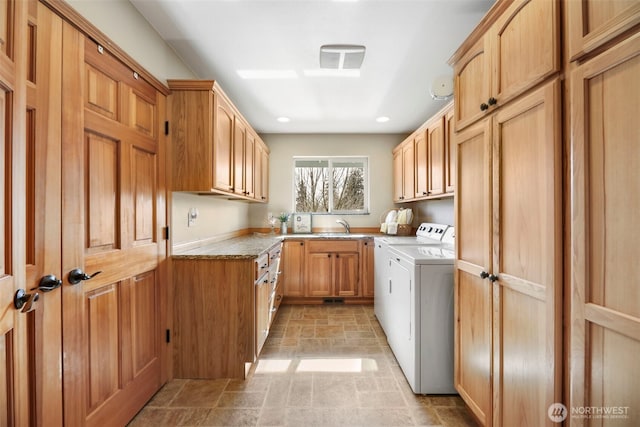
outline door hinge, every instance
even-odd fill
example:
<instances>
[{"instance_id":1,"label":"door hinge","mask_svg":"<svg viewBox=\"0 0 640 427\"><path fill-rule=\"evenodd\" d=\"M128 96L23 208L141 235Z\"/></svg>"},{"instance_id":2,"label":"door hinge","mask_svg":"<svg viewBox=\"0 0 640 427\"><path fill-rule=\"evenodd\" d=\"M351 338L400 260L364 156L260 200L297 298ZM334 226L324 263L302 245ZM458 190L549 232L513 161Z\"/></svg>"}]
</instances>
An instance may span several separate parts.
<instances>
[{"instance_id":1,"label":"door hinge","mask_svg":"<svg viewBox=\"0 0 640 427\"><path fill-rule=\"evenodd\" d=\"M167 226L163 228L164 235L164 239L167 240L169 240L170 236L170 233L169 226Z\"/></svg>"},{"instance_id":2,"label":"door hinge","mask_svg":"<svg viewBox=\"0 0 640 427\"><path fill-rule=\"evenodd\" d=\"M170 329L167 329L166 332L166 343L170 343L171 341L171 336Z\"/></svg>"},{"instance_id":3,"label":"door hinge","mask_svg":"<svg viewBox=\"0 0 640 427\"><path fill-rule=\"evenodd\" d=\"M169 121L165 121L165 135L169 135Z\"/></svg>"}]
</instances>

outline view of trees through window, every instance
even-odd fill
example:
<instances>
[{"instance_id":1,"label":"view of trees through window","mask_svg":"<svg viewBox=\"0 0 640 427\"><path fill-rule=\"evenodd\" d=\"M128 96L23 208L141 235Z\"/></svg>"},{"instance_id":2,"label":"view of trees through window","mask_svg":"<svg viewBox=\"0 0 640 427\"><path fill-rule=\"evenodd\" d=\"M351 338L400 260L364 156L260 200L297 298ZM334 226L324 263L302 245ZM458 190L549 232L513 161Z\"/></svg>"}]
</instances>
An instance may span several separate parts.
<instances>
[{"instance_id":1,"label":"view of trees through window","mask_svg":"<svg viewBox=\"0 0 640 427\"><path fill-rule=\"evenodd\" d=\"M295 159L294 171L295 193L295 212L328 213L346 212L361 213L368 211L367 200L367 158L323 158L321 159Z\"/></svg>"}]
</instances>

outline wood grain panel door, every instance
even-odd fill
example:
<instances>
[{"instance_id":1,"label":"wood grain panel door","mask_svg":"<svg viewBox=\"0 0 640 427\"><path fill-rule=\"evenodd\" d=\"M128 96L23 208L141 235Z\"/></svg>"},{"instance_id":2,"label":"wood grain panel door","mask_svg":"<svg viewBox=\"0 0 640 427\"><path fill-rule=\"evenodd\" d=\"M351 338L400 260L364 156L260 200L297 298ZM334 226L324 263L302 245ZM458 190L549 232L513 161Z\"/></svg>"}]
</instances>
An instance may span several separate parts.
<instances>
[{"instance_id":1,"label":"wood grain panel door","mask_svg":"<svg viewBox=\"0 0 640 427\"><path fill-rule=\"evenodd\" d=\"M304 241L292 240L287 239L283 243L283 248L282 267L283 275L284 295L288 297L305 297L305 246Z\"/></svg>"},{"instance_id":2,"label":"wood grain panel door","mask_svg":"<svg viewBox=\"0 0 640 427\"><path fill-rule=\"evenodd\" d=\"M306 257L306 295L311 297L322 296L330 296L333 291L333 262L332 257L336 255L326 252L307 252Z\"/></svg>"},{"instance_id":3,"label":"wood grain panel door","mask_svg":"<svg viewBox=\"0 0 640 427\"><path fill-rule=\"evenodd\" d=\"M61 186L61 126L62 66L60 53L62 49L62 19L41 3L34 1L29 3L29 20L27 28L32 42L28 54L30 67L27 86L26 189L25 193L26 209L26 289L33 289L39 287L41 279L48 275L56 276L50 281L62 279L60 247L61 243L61 218L60 214ZM32 425L63 426L62 401L62 336L61 313L62 288L50 289L39 290L40 296L37 309L28 314L29 374L31 421Z\"/></svg>"},{"instance_id":4,"label":"wood grain panel door","mask_svg":"<svg viewBox=\"0 0 640 427\"><path fill-rule=\"evenodd\" d=\"M486 114L486 109L481 109L481 104L486 103L490 95L491 67L491 62L488 36L485 36L473 45L466 54L455 63L454 72L454 82L456 98L454 105L456 131L459 131L478 120Z\"/></svg>"},{"instance_id":5,"label":"wood grain panel door","mask_svg":"<svg viewBox=\"0 0 640 427\"><path fill-rule=\"evenodd\" d=\"M640 32L575 69L571 75L571 118L573 138L571 148L571 215L570 350L570 407L620 408L618 419L571 419L571 426L594 425L640 425L640 397L638 386L640 382L640 366L637 361L640 350L640 267L638 261L640 234L638 215L640 208L640 129L637 124L640 111Z\"/></svg>"},{"instance_id":6,"label":"wood grain panel door","mask_svg":"<svg viewBox=\"0 0 640 427\"><path fill-rule=\"evenodd\" d=\"M445 193L444 173L445 151L445 137L444 118L440 118L429 126L426 132L428 151L428 195L433 196Z\"/></svg>"},{"instance_id":7,"label":"wood grain panel door","mask_svg":"<svg viewBox=\"0 0 640 427\"><path fill-rule=\"evenodd\" d=\"M488 278L493 284L493 426L530 426L555 425L546 414L550 404L562 401L562 251L561 184L562 168L561 159L560 82L555 80L522 98L503 107L493 118L493 275Z\"/></svg>"},{"instance_id":8,"label":"wood grain panel door","mask_svg":"<svg viewBox=\"0 0 640 427\"><path fill-rule=\"evenodd\" d=\"M233 136L233 187L232 191L243 196L247 194L245 179L245 162L246 150L247 126L240 118L236 116L234 121Z\"/></svg>"},{"instance_id":9,"label":"wood grain panel door","mask_svg":"<svg viewBox=\"0 0 640 427\"><path fill-rule=\"evenodd\" d=\"M586 0L582 1L566 1L566 41L568 43L570 60L575 60L594 50L617 37L640 23L640 3L635 0L611 0L607 1L595 0Z\"/></svg>"},{"instance_id":10,"label":"wood grain panel door","mask_svg":"<svg viewBox=\"0 0 640 427\"><path fill-rule=\"evenodd\" d=\"M499 18L488 33L491 38L492 65L493 69L490 95L496 100L497 106L504 106L510 100L521 94L560 70L560 2L545 0L515 0ZM491 101L487 100L483 101L491 107Z\"/></svg>"},{"instance_id":11,"label":"wood grain panel door","mask_svg":"<svg viewBox=\"0 0 640 427\"><path fill-rule=\"evenodd\" d=\"M428 196L428 164L429 160L428 153L427 136L425 131L420 131L413 139L415 158L415 179L416 185L414 197L417 198Z\"/></svg>"},{"instance_id":12,"label":"wood grain panel door","mask_svg":"<svg viewBox=\"0 0 640 427\"><path fill-rule=\"evenodd\" d=\"M334 254L333 261L334 291L334 295L339 296L357 296L359 288L359 275L360 271L359 254L356 252L352 253L346 252L341 252Z\"/></svg>"},{"instance_id":13,"label":"wood grain panel door","mask_svg":"<svg viewBox=\"0 0 640 427\"><path fill-rule=\"evenodd\" d=\"M491 202L492 198L491 177L491 138L490 120L485 120L466 129L457 135L457 192L455 200L455 209L457 233L455 283L455 355L455 387L478 419L484 425L491 425L491 414L492 400L491 396L492 336L492 296L490 282L486 279L491 267Z\"/></svg>"},{"instance_id":14,"label":"wood grain panel door","mask_svg":"<svg viewBox=\"0 0 640 427\"><path fill-rule=\"evenodd\" d=\"M455 141L454 116L454 111L452 107L446 112L444 117L445 123L445 190L447 193L451 193L455 191L456 166L457 158L456 152L457 146Z\"/></svg>"},{"instance_id":15,"label":"wood grain panel door","mask_svg":"<svg viewBox=\"0 0 640 427\"><path fill-rule=\"evenodd\" d=\"M0 303L3 308L0 312L0 425L13 426L29 426L29 392L27 336L27 315L14 307L14 296L17 289L25 286L25 237L24 218L26 213L24 199L25 187L25 132L27 128L25 87L27 74L25 53L27 48L27 2L0 1Z\"/></svg>"},{"instance_id":16,"label":"wood grain panel door","mask_svg":"<svg viewBox=\"0 0 640 427\"><path fill-rule=\"evenodd\" d=\"M63 289L64 411L65 423L69 425L125 425L161 385L161 315L160 304L162 280L160 276L164 242L160 226L166 223L163 190L160 179L164 153L160 125L165 109L165 98L135 72L122 64L104 49L66 23L63 27L63 81L62 232L62 270L66 281ZM83 270L77 280L72 276L75 269Z\"/></svg>"},{"instance_id":17,"label":"wood grain panel door","mask_svg":"<svg viewBox=\"0 0 640 427\"><path fill-rule=\"evenodd\" d=\"M225 191L233 191L233 170L234 172L233 157L234 119L235 115L229 103L219 93L214 93L214 103L215 107L213 121L214 126L213 139L213 178L214 188Z\"/></svg>"}]
</instances>

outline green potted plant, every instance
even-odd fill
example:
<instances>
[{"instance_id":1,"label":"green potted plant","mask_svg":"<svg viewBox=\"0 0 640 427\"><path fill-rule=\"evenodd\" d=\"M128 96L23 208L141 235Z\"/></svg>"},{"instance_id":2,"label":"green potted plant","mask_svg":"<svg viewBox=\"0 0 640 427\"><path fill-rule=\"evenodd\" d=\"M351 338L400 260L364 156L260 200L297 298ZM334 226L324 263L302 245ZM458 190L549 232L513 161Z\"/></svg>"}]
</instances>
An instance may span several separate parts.
<instances>
[{"instance_id":1,"label":"green potted plant","mask_svg":"<svg viewBox=\"0 0 640 427\"><path fill-rule=\"evenodd\" d=\"M280 231L281 229L281 234L287 234L287 225L290 215L291 214L287 213L281 212L277 217L281 224Z\"/></svg>"}]
</instances>

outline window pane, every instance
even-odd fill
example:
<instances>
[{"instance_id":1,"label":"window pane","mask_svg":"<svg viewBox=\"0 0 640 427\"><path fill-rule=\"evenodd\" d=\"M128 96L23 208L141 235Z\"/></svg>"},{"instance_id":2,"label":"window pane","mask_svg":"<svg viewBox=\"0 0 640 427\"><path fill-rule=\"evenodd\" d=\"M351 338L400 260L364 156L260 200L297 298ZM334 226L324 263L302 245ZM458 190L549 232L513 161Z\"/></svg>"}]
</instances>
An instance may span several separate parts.
<instances>
[{"instance_id":1,"label":"window pane","mask_svg":"<svg viewBox=\"0 0 640 427\"><path fill-rule=\"evenodd\" d=\"M296 166L294 171L295 187L295 212L328 212L329 207L328 204L329 185L328 180L328 161L304 161L296 160Z\"/></svg>"},{"instance_id":2,"label":"window pane","mask_svg":"<svg viewBox=\"0 0 640 427\"><path fill-rule=\"evenodd\" d=\"M334 163L333 168L333 203L334 211L360 211L364 210L364 196L365 192L364 183L364 167L362 161L346 162L343 161Z\"/></svg>"},{"instance_id":3,"label":"window pane","mask_svg":"<svg viewBox=\"0 0 640 427\"><path fill-rule=\"evenodd\" d=\"M368 213L367 198L367 158L338 158L326 157L324 158L302 158L294 159L294 184L295 212L324 213Z\"/></svg>"}]
</instances>

